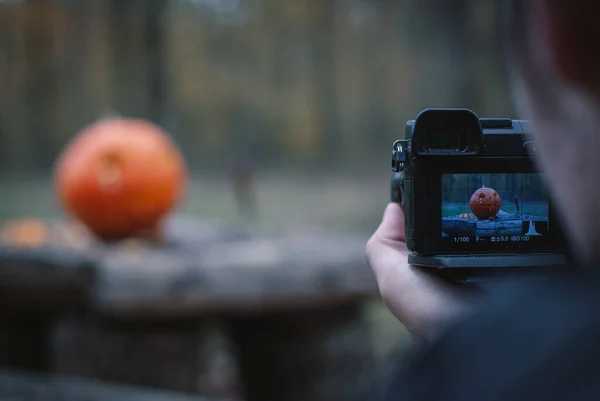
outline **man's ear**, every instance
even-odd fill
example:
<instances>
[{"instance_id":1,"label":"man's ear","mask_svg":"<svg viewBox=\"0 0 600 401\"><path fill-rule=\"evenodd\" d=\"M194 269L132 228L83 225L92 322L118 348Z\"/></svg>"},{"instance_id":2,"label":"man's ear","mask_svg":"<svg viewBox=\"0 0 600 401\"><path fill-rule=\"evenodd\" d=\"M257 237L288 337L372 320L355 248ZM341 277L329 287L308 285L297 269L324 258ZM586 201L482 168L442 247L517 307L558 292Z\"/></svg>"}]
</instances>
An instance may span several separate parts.
<instances>
[{"instance_id":1,"label":"man's ear","mask_svg":"<svg viewBox=\"0 0 600 401\"><path fill-rule=\"evenodd\" d=\"M552 62L557 72L565 79L578 86L596 89L600 88L600 23L598 19L600 15L600 0L529 0L531 7L531 19L533 35L532 46L546 44L550 63Z\"/></svg>"}]
</instances>

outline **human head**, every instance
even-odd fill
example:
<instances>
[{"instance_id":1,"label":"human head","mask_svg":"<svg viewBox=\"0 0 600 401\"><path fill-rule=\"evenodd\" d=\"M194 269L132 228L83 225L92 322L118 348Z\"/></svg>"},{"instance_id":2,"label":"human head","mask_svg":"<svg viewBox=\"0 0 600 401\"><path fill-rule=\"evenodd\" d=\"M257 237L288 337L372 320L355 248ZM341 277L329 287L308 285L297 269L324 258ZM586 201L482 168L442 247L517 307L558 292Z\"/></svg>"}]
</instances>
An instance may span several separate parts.
<instances>
[{"instance_id":1,"label":"human head","mask_svg":"<svg viewBox=\"0 0 600 401\"><path fill-rule=\"evenodd\" d=\"M575 256L585 263L600 261L600 151L600 34L600 25L596 20L600 12L600 0L501 0L504 4L511 3L508 19L507 44L512 91L516 107L522 118L530 120L540 157L540 165L548 177L551 192L556 202Z\"/></svg>"}]
</instances>

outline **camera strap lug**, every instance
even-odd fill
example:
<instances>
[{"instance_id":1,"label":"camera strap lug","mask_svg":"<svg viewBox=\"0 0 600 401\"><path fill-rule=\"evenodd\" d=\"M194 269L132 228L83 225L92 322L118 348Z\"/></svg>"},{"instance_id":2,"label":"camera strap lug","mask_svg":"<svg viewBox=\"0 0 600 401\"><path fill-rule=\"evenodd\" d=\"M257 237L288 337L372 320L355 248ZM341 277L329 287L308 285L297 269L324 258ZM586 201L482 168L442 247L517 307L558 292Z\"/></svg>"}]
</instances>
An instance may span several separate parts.
<instances>
[{"instance_id":1,"label":"camera strap lug","mask_svg":"<svg viewBox=\"0 0 600 401\"><path fill-rule=\"evenodd\" d=\"M392 160L392 172L400 172L404 171L404 165L408 160L408 140L398 140L393 143Z\"/></svg>"}]
</instances>

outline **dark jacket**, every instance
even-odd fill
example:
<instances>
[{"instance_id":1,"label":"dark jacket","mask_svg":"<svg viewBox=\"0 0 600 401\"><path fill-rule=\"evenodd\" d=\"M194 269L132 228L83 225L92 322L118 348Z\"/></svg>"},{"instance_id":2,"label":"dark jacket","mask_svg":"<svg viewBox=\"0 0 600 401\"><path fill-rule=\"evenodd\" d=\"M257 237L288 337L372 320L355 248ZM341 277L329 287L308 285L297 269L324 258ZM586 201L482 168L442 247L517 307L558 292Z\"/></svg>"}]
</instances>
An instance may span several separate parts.
<instances>
[{"instance_id":1,"label":"dark jacket","mask_svg":"<svg viewBox=\"0 0 600 401\"><path fill-rule=\"evenodd\" d=\"M387 401L459 401L515 401L562 400L567 401L600 400L600 280L595 277L574 277L553 280L543 283L520 285L484 302L476 311L450 328L433 344L420 350L394 372L383 398Z\"/></svg>"}]
</instances>

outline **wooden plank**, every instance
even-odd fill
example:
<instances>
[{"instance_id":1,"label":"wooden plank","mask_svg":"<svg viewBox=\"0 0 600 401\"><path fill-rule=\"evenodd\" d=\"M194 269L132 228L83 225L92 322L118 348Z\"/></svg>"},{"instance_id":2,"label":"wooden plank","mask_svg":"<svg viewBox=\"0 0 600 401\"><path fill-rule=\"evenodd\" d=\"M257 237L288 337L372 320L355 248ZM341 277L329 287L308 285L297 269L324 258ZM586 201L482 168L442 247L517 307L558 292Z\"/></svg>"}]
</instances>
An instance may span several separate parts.
<instances>
[{"instance_id":1,"label":"wooden plank","mask_svg":"<svg viewBox=\"0 0 600 401\"><path fill-rule=\"evenodd\" d=\"M442 217L442 231L448 236L459 236L463 235L470 236L503 235L525 235L524 227L524 223L535 222L540 222L540 229L547 227L547 217L514 214L500 210L495 218L489 219L479 219L471 214L463 214L454 216Z\"/></svg>"},{"instance_id":2,"label":"wooden plank","mask_svg":"<svg viewBox=\"0 0 600 401\"><path fill-rule=\"evenodd\" d=\"M46 401L50 400L73 401L184 401L209 401L209 398L197 396L186 395L169 391L144 389L132 387L108 385L98 381L76 379L57 376L46 375L7 371L0 371L0 400L13 401Z\"/></svg>"},{"instance_id":3,"label":"wooden plank","mask_svg":"<svg viewBox=\"0 0 600 401\"><path fill-rule=\"evenodd\" d=\"M106 253L99 263L98 281L93 296L94 305L104 313L125 316L136 315L156 318L160 316L182 316L204 312L250 312L332 302L345 299L375 294L377 290L372 274L365 263L363 251L364 240L357 238L331 238L296 236L287 236L276 238L259 238L227 243L216 243L208 248L193 252L150 249Z\"/></svg>"},{"instance_id":4,"label":"wooden plank","mask_svg":"<svg viewBox=\"0 0 600 401\"><path fill-rule=\"evenodd\" d=\"M222 312L262 311L266 308L286 308L342 301L377 293L375 282L364 258L364 244L367 238L319 232L291 232L267 235L247 229L232 228L183 216L175 216L166 223L164 244L154 244L138 241L127 241L111 245L100 244L80 233L70 237L61 232L64 238L59 240L55 222L48 222L48 240L40 245L25 241L26 247L5 246L0 254L0 278L6 277L5 283L19 283L15 291L22 296L37 300L37 294L24 291L25 288L44 288L58 298L67 284L89 294L91 306L108 315L134 317L183 317L199 313Z\"/></svg>"}]
</instances>

